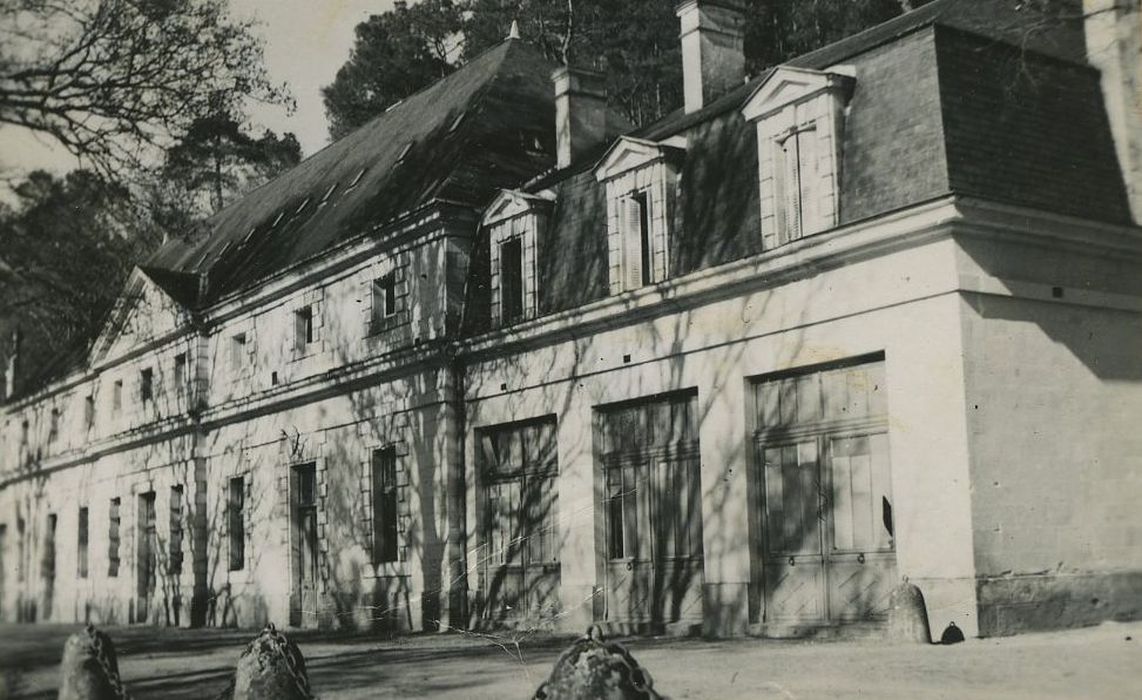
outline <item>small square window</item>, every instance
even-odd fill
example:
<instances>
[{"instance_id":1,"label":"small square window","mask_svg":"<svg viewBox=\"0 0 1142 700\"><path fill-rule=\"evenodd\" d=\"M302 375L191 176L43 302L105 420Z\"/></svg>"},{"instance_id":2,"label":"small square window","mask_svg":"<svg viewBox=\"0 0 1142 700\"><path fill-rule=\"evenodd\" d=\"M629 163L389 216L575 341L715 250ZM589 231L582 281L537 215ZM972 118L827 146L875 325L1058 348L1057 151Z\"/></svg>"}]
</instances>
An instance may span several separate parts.
<instances>
[{"instance_id":1,"label":"small square window","mask_svg":"<svg viewBox=\"0 0 1142 700\"><path fill-rule=\"evenodd\" d=\"M395 315L397 311L396 282L396 276L394 272L390 272L373 282L372 290L373 316L373 324L378 324Z\"/></svg>"},{"instance_id":2,"label":"small square window","mask_svg":"<svg viewBox=\"0 0 1142 700\"><path fill-rule=\"evenodd\" d=\"M153 370L150 368L144 368L140 374L140 397L142 402L145 403L152 401L154 396L153 375Z\"/></svg>"},{"instance_id":3,"label":"small square window","mask_svg":"<svg viewBox=\"0 0 1142 700\"><path fill-rule=\"evenodd\" d=\"M231 368L236 371L241 369L245 365L247 352L247 337L245 333L240 333L232 336L230 350L230 360Z\"/></svg>"},{"instance_id":4,"label":"small square window","mask_svg":"<svg viewBox=\"0 0 1142 700\"><path fill-rule=\"evenodd\" d=\"M176 394L181 396L185 393L187 378L187 357L186 353L180 353L174 357L173 380Z\"/></svg>"},{"instance_id":5,"label":"small square window","mask_svg":"<svg viewBox=\"0 0 1142 700\"><path fill-rule=\"evenodd\" d=\"M309 344L313 343L315 339L314 326L314 315L312 306L305 306L295 312L295 347L298 352L304 352Z\"/></svg>"}]
</instances>

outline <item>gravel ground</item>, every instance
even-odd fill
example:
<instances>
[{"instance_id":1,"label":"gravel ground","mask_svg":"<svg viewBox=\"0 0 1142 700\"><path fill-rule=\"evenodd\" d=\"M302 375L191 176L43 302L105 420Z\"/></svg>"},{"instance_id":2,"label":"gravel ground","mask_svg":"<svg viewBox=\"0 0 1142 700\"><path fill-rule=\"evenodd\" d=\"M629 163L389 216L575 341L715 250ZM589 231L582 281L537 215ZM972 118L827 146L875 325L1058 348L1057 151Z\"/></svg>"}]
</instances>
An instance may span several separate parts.
<instances>
[{"instance_id":1,"label":"gravel ground","mask_svg":"<svg viewBox=\"0 0 1142 700\"><path fill-rule=\"evenodd\" d=\"M1142 623L1107 624L1095 628L985 640L972 640L953 646L900 646L867 639L856 641L788 641L770 640L632 639L626 641L635 658L653 673L655 687L672 698L924 698L987 699L1142 698ZM290 633L305 654L313 690L323 699L391 697L490 698L529 697L570 638L529 636L517 639L466 634L416 635L392 639L301 632ZM141 627L106 627L118 647L123 678L136 698L208 698L224 688L239 652L253 633L228 630L176 630ZM55 698L61 645L76 625L0 626L0 697Z\"/></svg>"}]
</instances>

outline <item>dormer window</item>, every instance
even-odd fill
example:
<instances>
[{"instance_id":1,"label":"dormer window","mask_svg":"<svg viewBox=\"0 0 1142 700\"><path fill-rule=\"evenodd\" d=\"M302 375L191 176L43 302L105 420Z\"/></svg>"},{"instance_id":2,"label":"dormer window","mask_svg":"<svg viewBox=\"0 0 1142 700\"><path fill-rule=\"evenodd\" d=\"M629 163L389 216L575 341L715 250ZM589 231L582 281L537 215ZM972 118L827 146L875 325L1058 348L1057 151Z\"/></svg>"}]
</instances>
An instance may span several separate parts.
<instances>
[{"instance_id":1,"label":"dormer window","mask_svg":"<svg viewBox=\"0 0 1142 700\"><path fill-rule=\"evenodd\" d=\"M845 110L856 80L852 77L836 72L825 72L784 66L778 68L758 87L742 109L742 114L756 125L759 161L760 211L763 247L767 250L837 226L840 219L840 184Z\"/></svg>"},{"instance_id":2,"label":"dormer window","mask_svg":"<svg viewBox=\"0 0 1142 700\"><path fill-rule=\"evenodd\" d=\"M546 225L552 196L548 194L535 194L505 190L491 203L482 223L489 233L491 249L492 316L495 325L506 326L536 316L538 307L538 292L536 274L536 250L541 229Z\"/></svg>"},{"instance_id":3,"label":"dormer window","mask_svg":"<svg viewBox=\"0 0 1142 700\"><path fill-rule=\"evenodd\" d=\"M666 280L669 275L669 249L671 213L675 199L678 169L684 150L674 145L623 137L611 149L595 170L596 178L606 186L608 214L609 267L610 291L615 294Z\"/></svg>"}]
</instances>

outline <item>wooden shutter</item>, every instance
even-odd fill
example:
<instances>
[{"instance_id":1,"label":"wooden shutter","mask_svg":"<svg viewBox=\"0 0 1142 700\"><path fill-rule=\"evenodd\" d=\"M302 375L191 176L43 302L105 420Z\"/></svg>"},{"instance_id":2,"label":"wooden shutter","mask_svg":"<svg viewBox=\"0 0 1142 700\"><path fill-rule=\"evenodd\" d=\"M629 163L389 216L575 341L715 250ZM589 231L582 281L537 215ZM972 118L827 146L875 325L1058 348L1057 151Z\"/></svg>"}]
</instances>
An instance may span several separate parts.
<instances>
[{"instance_id":1,"label":"wooden shutter","mask_svg":"<svg viewBox=\"0 0 1142 700\"><path fill-rule=\"evenodd\" d=\"M780 163L781 211L779 237L779 243L786 243L801 237L801 189L798 168L799 158L798 139L791 135L779 144L778 153Z\"/></svg>"},{"instance_id":2,"label":"wooden shutter","mask_svg":"<svg viewBox=\"0 0 1142 700\"><path fill-rule=\"evenodd\" d=\"M624 247L624 290L630 290L643 286L642 258L643 254L642 241L643 202L635 196L627 196L622 201L622 236Z\"/></svg>"},{"instance_id":3,"label":"wooden shutter","mask_svg":"<svg viewBox=\"0 0 1142 700\"><path fill-rule=\"evenodd\" d=\"M818 231L818 201L816 130L810 129L798 133L796 137L798 158L797 162L799 177L799 191L798 196L800 208L800 224L797 237Z\"/></svg>"}]
</instances>

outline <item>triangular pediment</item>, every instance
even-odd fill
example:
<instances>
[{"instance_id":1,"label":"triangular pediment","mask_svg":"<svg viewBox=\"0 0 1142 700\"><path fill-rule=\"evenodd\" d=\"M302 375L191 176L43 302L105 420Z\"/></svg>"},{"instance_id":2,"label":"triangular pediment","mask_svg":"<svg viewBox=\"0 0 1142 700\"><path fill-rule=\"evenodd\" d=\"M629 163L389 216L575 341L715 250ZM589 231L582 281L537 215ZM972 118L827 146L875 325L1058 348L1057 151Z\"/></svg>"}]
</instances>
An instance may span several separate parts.
<instances>
[{"instance_id":1,"label":"triangular pediment","mask_svg":"<svg viewBox=\"0 0 1142 700\"><path fill-rule=\"evenodd\" d=\"M517 190L501 189L485 211L482 224L486 226L528 212L539 206L549 204L554 196L548 192L536 194L528 193Z\"/></svg>"},{"instance_id":2,"label":"triangular pediment","mask_svg":"<svg viewBox=\"0 0 1142 700\"><path fill-rule=\"evenodd\" d=\"M652 141L624 136L618 139L608 150L596 167L594 172L598 181L603 181L633 169L639 168L665 157L665 151L662 145Z\"/></svg>"},{"instance_id":3,"label":"triangular pediment","mask_svg":"<svg viewBox=\"0 0 1142 700\"><path fill-rule=\"evenodd\" d=\"M123 355L143 344L177 329L181 322L182 309L171 297L139 268L134 268L92 347L90 359L92 365Z\"/></svg>"},{"instance_id":4,"label":"triangular pediment","mask_svg":"<svg viewBox=\"0 0 1142 700\"><path fill-rule=\"evenodd\" d=\"M756 87L753 93L745 102L741 111L748 120L754 121L782 108L826 91L839 89L848 90L854 81L853 77L834 72L828 72L788 66L780 66Z\"/></svg>"}]
</instances>

